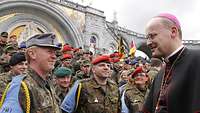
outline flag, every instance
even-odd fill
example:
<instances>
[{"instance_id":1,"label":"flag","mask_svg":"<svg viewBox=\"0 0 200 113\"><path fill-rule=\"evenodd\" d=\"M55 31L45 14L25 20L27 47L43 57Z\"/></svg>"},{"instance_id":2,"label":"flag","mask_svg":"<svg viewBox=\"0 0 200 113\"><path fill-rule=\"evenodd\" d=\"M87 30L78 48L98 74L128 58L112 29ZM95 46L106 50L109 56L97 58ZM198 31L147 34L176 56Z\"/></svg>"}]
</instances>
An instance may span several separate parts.
<instances>
[{"instance_id":1,"label":"flag","mask_svg":"<svg viewBox=\"0 0 200 113\"><path fill-rule=\"evenodd\" d=\"M76 97L76 93L78 88L79 82L80 81L76 81L73 86L70 90L69 92L65 97L60 107L61 109L68 113L73 113L76 109L76 100L77 102Z\"/></svg>"},{"instance_id":2,"label":"flag","mask_svg":"<svg viewBox=\"0 0 200 113\"><path fill-rule=\"evenodd\" d=\"M135 55L136 50L136 46L134 40L132 40L130 46L129 55L132 57L136 56Z\"/></svg>"},{"instance_id":3,"label":"flag","mask_svg":"<svg viewBox=\"0 0 200 113\"><path fill-rule=\"evenodd\" d=\"M118 43L118 49L119 55L120 53L122 57L121 58L121 59L125 57L125 46L124 46L122 37L120 37Z\"/></svg>"}]
</instances>

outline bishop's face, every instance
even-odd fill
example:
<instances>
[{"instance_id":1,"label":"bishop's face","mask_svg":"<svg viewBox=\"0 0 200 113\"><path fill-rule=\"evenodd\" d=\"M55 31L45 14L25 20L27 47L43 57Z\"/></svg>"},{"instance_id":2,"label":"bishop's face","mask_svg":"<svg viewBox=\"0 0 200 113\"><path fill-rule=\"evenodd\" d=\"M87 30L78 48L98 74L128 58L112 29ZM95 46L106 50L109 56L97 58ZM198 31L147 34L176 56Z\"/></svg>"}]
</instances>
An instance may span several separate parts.
<instances>
[{"instance_id":1,"label":"bishop's face","mask_svg":"<svg viewBox=\"0 0 200 113\"><path fill-rule=\"evenodd\" d=\"M153 18L152 21L151 19L147 25L146 29L147 43L148 46L151 50L153 58L154 57L161 58L159 57L164 57L164 58L168 56L169 55L171 51L171 47L170 47L172 43L173 39L172 41L171 34L171 30L163 24L162 23L160 18Z\"/></svg>"}]
</instances>

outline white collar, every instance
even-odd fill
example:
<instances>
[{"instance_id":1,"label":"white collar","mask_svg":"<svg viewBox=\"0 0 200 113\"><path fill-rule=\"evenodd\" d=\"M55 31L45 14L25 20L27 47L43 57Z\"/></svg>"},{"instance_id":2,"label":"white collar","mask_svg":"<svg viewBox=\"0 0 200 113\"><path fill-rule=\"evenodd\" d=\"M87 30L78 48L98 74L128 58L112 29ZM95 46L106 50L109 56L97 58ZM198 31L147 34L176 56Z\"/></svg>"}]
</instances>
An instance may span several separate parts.
<instances>
[{"instance_id":1,"label":"white collar","mask_svg":"<svg viewBox=\"0 0 200 113\"><path fill-rule=\"evenodd\" d=\"M174 55L185 46L183 45L182 45L178 48L167 57L166 56L165 61L168 61L170 57L172 57Z\"/></svg>"}]
</instances>

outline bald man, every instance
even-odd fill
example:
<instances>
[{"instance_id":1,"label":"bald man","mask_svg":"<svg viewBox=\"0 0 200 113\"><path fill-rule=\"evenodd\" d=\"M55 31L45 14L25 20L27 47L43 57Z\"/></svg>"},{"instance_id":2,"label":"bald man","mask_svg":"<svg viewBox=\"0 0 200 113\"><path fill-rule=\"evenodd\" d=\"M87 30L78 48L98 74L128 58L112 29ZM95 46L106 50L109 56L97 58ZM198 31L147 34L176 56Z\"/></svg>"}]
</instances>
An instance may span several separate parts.
<instances>
[{"instance_id":1,"label":"bald man","mask_svg":"<svg viewBox=\"0 0 200 113\"><path fill-rule=\"evenodd\" d=\"M199 68L200 64L200 50L191 50L186 48L182 43L182 34L180 22L178 20L174 15L165 13L166 14L160 14L154 17L147 23L146 29L147 41L147 45L151 48L152 56L156 58L164 58L166 66L163 67L156 77L153 83L149 94L143 107L143 112L146 113L195 113L200 112L200 72Z\"/></svg>"}]
</instances>

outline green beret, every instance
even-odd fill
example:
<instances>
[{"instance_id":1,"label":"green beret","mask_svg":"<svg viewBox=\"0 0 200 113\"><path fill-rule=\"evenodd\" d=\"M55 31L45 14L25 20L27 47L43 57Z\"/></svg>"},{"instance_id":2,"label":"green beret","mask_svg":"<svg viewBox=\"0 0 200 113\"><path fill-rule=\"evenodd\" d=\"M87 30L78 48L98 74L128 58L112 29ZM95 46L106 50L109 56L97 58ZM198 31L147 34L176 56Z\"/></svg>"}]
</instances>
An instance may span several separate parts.
<instances>
[{"instance_id":1,"label":"green beret","mask_svg":"<svg viewBox=\"0 0 200 113\"><path fill-rule=\"evenodd\" d=\"M58 68L54 71L54 75L57 77L60 77L71 76L72 72L71 69L64 67L60 67Z\"/></svg>"}]
</instances>

